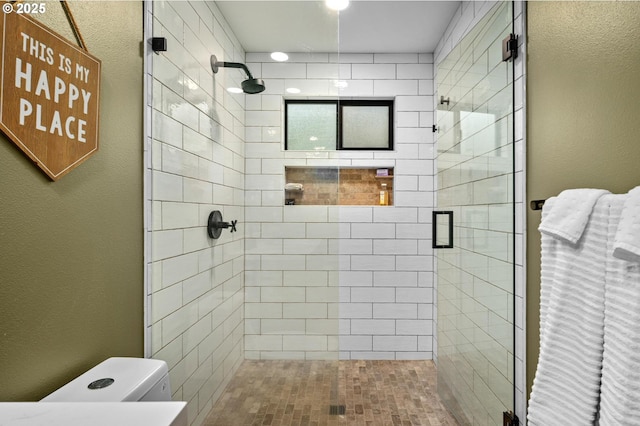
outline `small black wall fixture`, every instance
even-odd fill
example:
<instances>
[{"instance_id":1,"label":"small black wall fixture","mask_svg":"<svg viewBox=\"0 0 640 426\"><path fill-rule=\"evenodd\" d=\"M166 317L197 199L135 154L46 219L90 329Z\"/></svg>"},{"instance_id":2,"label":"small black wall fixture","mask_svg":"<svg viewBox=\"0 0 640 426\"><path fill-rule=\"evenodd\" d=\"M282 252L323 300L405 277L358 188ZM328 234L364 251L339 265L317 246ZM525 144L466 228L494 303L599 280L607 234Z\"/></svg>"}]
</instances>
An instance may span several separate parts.
<instances>
[{"instance_id":1,"label":"small black wall fixture","mask_svg":"<svg viewBox=\"0 0 640 426\"><path fill-rule=\"evenodd\" d=\"M265 90L265 84L262 79L254 78L246 65L242 63L218 61L215 55L211 55L210 60L211 68L214 74L217 73L220 67L238 68L244 70L248 78L241 83L242 90L248 94L253 94L260 93Z\"/></svg>"},{"instance_id":2,"label":"small black wall fixture","mask_svg":"<svg viewBox=\"0 0 640 426\"><path fill-rule=\"evenodd\" d=\"M237 220L233 220L230 222L224 222L222 217L222 213L218 210L213 210L210 214L208 218L207 229L208 234L210 238L217 239L219 238L221 234L223 229L231 228L229 232L237 232L236 228Z\"/></svg>"},{"instance_id":3,"label":"small black wall fixture","mask_svg":"<svg viewBox=\"0 0 640 426\"><path fill-rule=\"evenodd\" d=\"M518 57L518 36L514 34L510 34L502 41L502 49L503 61L512 61Z\"/></svg>"},{"instance_id":4,"label":"small black wall fixture","mask_svg":"<svg viewBox=\"0 0 640 426\"><path fill-rule=\"evenodd\" d=\"M152 37L151 41L151 45L152 49L155 53L167 51L167 39L164 37Z\"/></svg>"}]
</instances>

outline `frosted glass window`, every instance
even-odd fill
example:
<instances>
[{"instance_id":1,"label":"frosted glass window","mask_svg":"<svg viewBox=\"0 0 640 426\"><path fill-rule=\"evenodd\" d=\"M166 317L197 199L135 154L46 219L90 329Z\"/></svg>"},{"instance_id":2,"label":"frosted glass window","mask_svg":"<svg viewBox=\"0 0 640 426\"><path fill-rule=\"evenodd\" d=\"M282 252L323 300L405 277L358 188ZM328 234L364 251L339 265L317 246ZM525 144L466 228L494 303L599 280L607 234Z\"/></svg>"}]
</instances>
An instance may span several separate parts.
<instances>
[{"instance_id":1,"label":"frosted glass window","mask_svg":"<svg viewBox=\"0 0 640 426\"><path fill-rule=\"evenodd\" d=\"M393 150L393 100L339 100L285 100L285 150L317 151L322 150Z\"/></svg>"},{"instance_id":2,"label":"frosted glass window","mask_svg":"<svg viewBox=\"0 0 640 426\"><path fill-rule=\"evenodd\" d=\"M341 110L341 149L391 149L390 120L390 105L342 105Z\"/></svg>"},{"instance_id":3,"label":"frosted glass window","mask_svg":"<svg viewBox=\"0 0 640 426\"><path fill-rule=\"evenodd\" d=\"M336 150L337 142L337 102L318 102L310 103L286 102L286 144L285 149L290 150Z\"/></svg>"}]
</instances>

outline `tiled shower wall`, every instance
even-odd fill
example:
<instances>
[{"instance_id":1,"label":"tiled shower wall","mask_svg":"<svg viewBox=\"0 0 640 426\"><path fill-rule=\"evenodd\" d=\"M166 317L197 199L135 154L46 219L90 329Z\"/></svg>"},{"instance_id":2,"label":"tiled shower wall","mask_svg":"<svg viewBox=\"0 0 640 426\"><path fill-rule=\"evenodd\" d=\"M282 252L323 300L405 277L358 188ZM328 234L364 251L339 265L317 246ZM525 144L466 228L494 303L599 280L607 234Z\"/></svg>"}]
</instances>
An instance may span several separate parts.
<instances>
[{"instance_id":1,"label":"tiled shower wall","mask_svg":"<svg viewBox=\"0 0 640 426\"><path fill-rule=\"evenodd\" d=\"M229 95L224 88L227 82L240 83L243 73L224 69L214 76L209 65L210 54L216 54L220 60L244 61L244 53L213 2L162 1L146 2L147 39L152 36L167 37L169 50L159 54L147 53L148 93L153 95L147 111L148 134L152 135L146 145L146 186L148 215L145 226L148 233L146 253L149 288L148 306L147 355L168 362L173 399L188 401L188 416L191 424L200 424L243 359L244 315L244 95ZM218 240L208 238L205 226L209 214L213 209L221 210L225 220L239 220L238 233L223 232Z\"/></svg>"},{"instance_id":2,"label":"tiled shower wall","mask_svg":"<svg viewBox=\"0 0 640 426\"><path fill-rule=\"evenodd\" d=\"M363 359L430 359L432 355L433 285L431 237L431 212L434 200L433 94L433 62L431 54L292 54L287 63L274 63L267 54L247 53L247 63L253 74L266 80L266 92L246 98L246 302L245 357L258 359L281 358L308 359L324 358ZM395 151L296 152L283 150L283 100L291 86L303 91L296 97L375 97L395 99ZM284 166L394 167L394 206L284 206Z\"/></svg>"},{"instance_id":3,"label":"tiled shower wall","mask_svg":"<svg viewBox=\"0 0 640 426\"><path fill-rule=\"evenodd\" d=\"M515 129L515 138L513 146L514 156L514 186L513 190L515 230L515 252L509 260L515 262L515 297L513 297L513 305L509 304L509 310L514 310L513 319L515 326L515 364L508 369L513 371L511 379L515 385L515 412L523 423L526 424L525 355L524 339L525 315L524 303L525 269L523 253L524 249L524 219L525 199L524 162L525 145L524 116L526 47L525 38L525 7L522 1L513 2L514 19L513 32L519 36L519 56L514 62L514 74L513 125ZM438 66L447 56L487 13L497 3L493 1L469 1L462 3L448 27L434 54L437 72ZM469 404L473 399L471 390L460 404ZM437 349L437 335L433 349ZM436 96L440 98L435 87Z\"/></svg>"}]
</instances>

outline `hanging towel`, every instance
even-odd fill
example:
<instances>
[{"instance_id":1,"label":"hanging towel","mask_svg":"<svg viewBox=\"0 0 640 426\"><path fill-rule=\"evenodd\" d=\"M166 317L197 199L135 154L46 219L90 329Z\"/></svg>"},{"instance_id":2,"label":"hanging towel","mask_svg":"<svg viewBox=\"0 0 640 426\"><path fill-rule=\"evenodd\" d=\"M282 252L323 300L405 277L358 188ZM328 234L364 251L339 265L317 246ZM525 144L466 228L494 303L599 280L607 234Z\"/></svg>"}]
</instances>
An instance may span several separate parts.
<instances>
[{"instance_id":1,"label":"hanging towel","mask_svg":"<svg viewBox=\"0 0 640 426\"><path fill-rule=\"evenodd\" d=\"M605 289L604 345L601 392L600 419L600 426L640 426L640 257L629 256L637 251L640 235L637 227L640 214L639 193L637 187L627 195L619 195L613 204L611 213L609 253L613 252L607 263L607 279ZM625 250L619 250L623 245Z\"/></svg>"},{"instance_id":2,"label":"hanging towel","mask_svg":"<svg viewBox=\"0 0 640 426\"><path fill-rule=\"evenodd\" d=\"M577 243L581 236L594 206L598 199L609 191L598 189L571 189L562 191L557 197L554 209L550 210L542 220L539 228L540 232L559 238L564 239L573 244Z\"/></svg>"},{"instance_id":3,"label":"hanging towel","mask_svg":"<svg viewBox=\"0 0 640 426\"><path fill-rule=\"evenodd\" d=\"M556 198L546 202L543 208L543 217L540 229L542 234L540 353L529 404L528 421L530 426L546 426L565 425L568 418L572 425L593 425L598 410L604 323L604 287L609 207L606 191L583 190L578 192L566 191ZM564 219L570 215L579 224L569 223ZM581 199L573 196L581 193Z\"/></svg>"},{"instance_id":4,"label":"hanging towel","mask_svg":"<svg viewBox=\"0 0 640 426\"><path fill-rule=\"evenodd\" d=\"M640 261L640 186L631 190L626 197L620 217L620 221L616 230L613 251L613 255L619 258L634 262Z\"/></svg>"}]
</instances>

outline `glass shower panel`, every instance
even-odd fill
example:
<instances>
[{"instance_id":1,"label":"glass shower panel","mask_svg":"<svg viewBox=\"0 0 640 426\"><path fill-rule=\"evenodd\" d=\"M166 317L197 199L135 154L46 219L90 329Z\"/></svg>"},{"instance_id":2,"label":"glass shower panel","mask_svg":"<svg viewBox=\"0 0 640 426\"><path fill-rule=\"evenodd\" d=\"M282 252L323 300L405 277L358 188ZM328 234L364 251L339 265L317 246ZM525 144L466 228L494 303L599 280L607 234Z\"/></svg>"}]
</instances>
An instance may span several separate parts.
<instances>
[{"instance_id":1,"label":"glass shower panel","mask_svg":"<svg viewBox=\"0 0 640 426\"><path fill-rule=\"evenodd\" d=\"M502 42L512 30L512 2L499 2L461 41L437 67L437 95L440 100L437 112L438 139L437 144L438 210L453 211L453 248L437 249L437 334L438 394L462 425L502 425L502 412L514 410L514 312L513 137L512 62L502 62Z\"/></svg>"}]
</instances>

